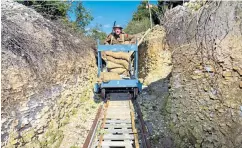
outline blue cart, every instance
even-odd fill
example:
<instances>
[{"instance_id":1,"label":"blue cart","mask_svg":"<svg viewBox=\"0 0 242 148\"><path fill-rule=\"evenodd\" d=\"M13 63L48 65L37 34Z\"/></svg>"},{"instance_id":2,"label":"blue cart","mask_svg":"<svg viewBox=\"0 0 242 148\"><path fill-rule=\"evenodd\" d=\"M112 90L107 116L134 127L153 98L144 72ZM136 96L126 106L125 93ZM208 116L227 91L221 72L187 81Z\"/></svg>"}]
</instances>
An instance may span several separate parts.
<instances>
[{"instance_id":1,"label":"blue cart","mask_svg":"<svg viewBox=\"0 0 242 148\"><path fill-rule=\"evenodd\" d=\"M112 92L129 92L133 94L133 98L136 98L139 92L141 92L142 88L142 84L138 79L138 48L137 44L130 44L106 45L101 45L98 39L98 46L97 44L98 50L98 54L97 58L98 62L98 78L103 70L104 70L102 61L101 52L105 51L122 52L132 52L132 56L131 57L133 60L129 64L130 77L127 78L127 77L120 80L111 80L107 82L95 83L94 90L95 93L101 93L102 97L104 97L105 98L107 93Z\"/></svg>"}]
</instances>

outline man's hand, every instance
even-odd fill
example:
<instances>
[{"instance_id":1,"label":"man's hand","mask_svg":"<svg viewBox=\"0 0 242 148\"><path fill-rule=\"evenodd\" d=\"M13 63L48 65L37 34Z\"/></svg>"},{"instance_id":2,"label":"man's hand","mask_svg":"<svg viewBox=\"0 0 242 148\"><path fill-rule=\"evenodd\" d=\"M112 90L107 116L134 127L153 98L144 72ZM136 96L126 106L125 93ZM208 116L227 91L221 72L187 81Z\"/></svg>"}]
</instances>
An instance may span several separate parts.
<instances>
[{"instance_id":1,"label":"man's hand","mask_svg":"<svg viewBox=\"0 0 242 148\"><path fill-rule=\"evenodd\" d=\"M136 43L136 39L135 36L131 35L128 35L127 33L127 40L129 40L131 44L135 44Z\"/></svg>"},{"instance_id":2,"label":"man's hand","mask_svg":"<svg viewBox=\"0 0 242 148\"><path fill-rule=\"evenodd\" d=\"M109 34L106 38L104 42L105 45L109 45L111 41L111 36L113 35Z\"/></svg>"}]
</instances>

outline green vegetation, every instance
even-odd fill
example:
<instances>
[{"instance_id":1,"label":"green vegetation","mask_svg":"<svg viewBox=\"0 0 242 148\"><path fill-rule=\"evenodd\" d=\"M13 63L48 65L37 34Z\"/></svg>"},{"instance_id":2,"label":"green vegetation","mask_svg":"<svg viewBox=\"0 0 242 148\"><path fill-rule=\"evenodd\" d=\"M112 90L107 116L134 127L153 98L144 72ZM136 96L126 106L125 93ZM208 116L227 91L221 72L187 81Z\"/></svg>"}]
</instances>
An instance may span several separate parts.
<instances>
[{"instance_id":1,"label":"green vegetation","mask_svg":"<svg viewBox=\"0 0 242 148\"><path fill-rule=\"evenodd\" d=\"M23 142L27 142L26 143L31 141L31 140L35 135L35 133L33 129L30 130L26 132L23 132L22 134L22 138Z\"/></svg>"},{"instance_id":2,"label":"green vegetation","mask_svg":"<svg viewBox=\"0 0 242 148\"><path fill-rule=\"evenodd\" d=\"M8 143L6 147L13 147L13 145L14 145L18 142L17 135L18 135L16 131L11 131L9 134L9 136Z\"/></svg>"},{"instance_id":3,"label":"green vegetation","mask_svg":"<svg viewBox=\"0 0 242 148\"><path fill-rule=\"evenodd\" d=\"M165 1L158 1L158 6L157 4L158 10L158 14L160 17L158 18L162 18L167 10L168 10L169 6L170 5L167 5L163 2Z\"/></svg>"},{"instance_id":4,"label":"green vegetation","mask_svg":"<svg viewBox=\"0 0 242 148\"><path fill-rule=\"evenodd\" d=\"M64 119L60 120L60 126L64 126L70 123L70 116L68 114Z\"/></svg>"},{"instance_id":5,"label":"green vegetation","mask_svg":"<svg viewBox=\"0 0 242 148\"><path fill-rule=\"evenodd\" d=\"M193 11L198 11L202 6L206 4L206 1L204 0L200 1L188 2L184 4L184 5Z\"/></svg>"},{"instance_id":6,"label":"green vegetation","mask_svg":"<svg viewBox=\"0 0 242 148\"><path fill-rule=\"evenodd\" d=\"M32 0L26 1L22 0L18 0L17 2L34 9L45 17L45 18L53 20L59 20L58 22L62 23L62 24L80 34L84 34L92 38L101 40L105 38L107 34L103 32L98 25L95 27L87 31L85 29L90 23L93 19L93 18L90 13L83 5L82 1L63 1L59 0L53 1L46 1L48 0L38 1ZM67 14L68 12L71 13L76 16L75 20L71 21ZM75 8L71 8L71 6L74 2L76 6Z\"/></svg>"},{"instance_id":7,"label":"green vegetation","mask_svg":"<svg viewBox=\"0 0 242 148\"><path fill-rule=\"evenodd\" d=\"M61 130L49 130L46 134L46 136L45 134L46 139L40 142L41 147L54 147L58 148L60 145L64 137L63 131Z\"/></svg>"},{"instance_id":8,"label":"green vegetation","mask_svg":"<svg viewBox=\"0 0 242 148\"><path fill-rule=\"evenodd\" d=\"M98 24L92 29L90 29L89 34L89 36L95 39L96 41L96 39L103 40L106 38L107 34L105 32L101 31L101 29L102 25L98 25Z\"/></svg>"},{"instance_id":9,"label":"green vegetation","mask_svg":"<svg viewBox=\"0 0 242 148\"><path fill-rule=\"evenodd\" d=\"M76 20L74 22L75 25L82 30L84 30L87 25L93 20L93 18L90 13L90 12L87 11L84 7L81 1L75 1L78 3L77 6L74 11L73 11L76 16Z\"/></svg>"},{"instance_id":10,"label":"green vegetation","mask_svg":"<svg viewBox=\"0 0 242 148\"><path fill-rule=\"evenodd\" d=\"M131 34L135 34L146 31L149 27L150 29L150 20L147 18L144 19L135 21L133 21L129 22L129 23L125 29L124 28L124 32Z\"/></svg>"},{"instance_id":11,"label":"green vegetation","mask_svg":"<svg viewBox=\"0 0 242 148\"><path fill-rule=\"evenodd\" d=\"M30 0L28 1L20 0L16 2L18 2L22 4L30 7L34 9L38 12L42 14L45 17L51 19L56 19L65 18L68 10L69 10L70 6L70 3L65 2L58 0L60 1L40 1Z\"/></svg>"},{"instance_id":12,"label":"green vegetation","mask_svg":"<svg viewBox=\"0 0 242 148\"><path fill-rule=\"evenodd\" d=\"M124 30L124 32L131 34L134 34L139 33L145 31L149 28L150 28L149 14L149 10L146 8L147 2L148 1L142 1L138 7L136 12L134 12L132 19L128 24L127 26Z\"/></svg>"},{"instance_id":13,"label":"green vegetation","mask_svg":"<svg viewBox=\"0 0 242 148\"><path fill-rule=\"evenodd\" d=\"M124 30L127 33L134 34L146 31L151 26L150 21L150 13L148 7L148 2L147 0L143 0L138 7L136 12L133 13L132 19ZM168 1L158 0L158 4L156 5L150 5L151 14L152 22L152 26L156 25L157 24L162 24L164 15L167 10L172 8L178 5L182 5L184 3L181 1Z\"/></svg>"},{"instance_id":14,"label":"green vegetation","mask_svg":"<svg viewBox=\"0 0 242 148\"><path fill-rule=\"evenodd\" d=\"M139 33L145 31L149 28L150 28L150 15L149 10L147 6L148 6L148 1L142 1L138 7L136 13L135 11L132 17L132 20L129 22L127 26L124 30L126 33L133 34ZM158 7L153 5L152 4L151 10L152 24L158 24L159 22L157 18Z\"/></svg>"},{"instance_id":15,"label":"green vegetation","mask_svg":"<svg viewBox=\"0 0 242 148\"><path fill-rule=\"evenodd\" d=\"M97 134L98 135L102 135L109 134L107 133L109 132L104 129L98 129Z\"/></svg>"},{"instance_id":16,"label":"green vegetation","mask_svg":"<svg viewBox=\"0 0 242 148\"><path fill-rule=\"evenodd\" d=\"M136 12L134 12L132 19L132 21L140 21L146 18L147 18L151 17L149 15L149 9L146 8L146 7L148 3L147 1L142 1L138 7Z\"/></svg>"},{"instance_id":17,"label":"green vegetation","mask_svg":"<svg viewBox=\"0 0 242 148\"><path fill-rule=\"evenodd\" d=\"M78 111L78 109L77 108L73 108L71 111L71 112L72 115L76 115Z\"/></svg>"}]
</instances>

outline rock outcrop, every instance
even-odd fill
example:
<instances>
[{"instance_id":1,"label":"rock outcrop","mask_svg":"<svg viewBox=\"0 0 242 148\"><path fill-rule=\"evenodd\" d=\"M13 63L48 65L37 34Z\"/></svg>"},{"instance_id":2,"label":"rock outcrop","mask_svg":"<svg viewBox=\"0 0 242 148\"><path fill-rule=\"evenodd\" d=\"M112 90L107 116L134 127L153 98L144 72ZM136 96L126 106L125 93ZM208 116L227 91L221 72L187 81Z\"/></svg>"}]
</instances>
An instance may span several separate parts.
<instances>
[{"instance_id":1,"label":"rock outcrop","mask_svg":"<svg viewBox=\"0 0 242 148\"><path fill-rule=\"evenodd\" d=\"M241 85L242 77L241 73L242 67L242 3L234 1L217 1L208 3L196 11L192 11L188 8L181 6L176 7L166 13L165 26L167 33L167 41L172 52L172 59L173 67L171 81L171 94L166 105L167 117L167 124L173 133L173 139L175 139L176 147L223 147L238 148L242 146L242 92Z\"/></svg>"},{"instance_id":2,"label":"rock outcrop","mask_svg":"<svg viewBox=\"0 0 242 148\"><path fill-rule=\"evenodd\" d=\"M141 110L148 129L150 135L151 147L155 147L159 148L164 146L170 147L174 147L173 142L169 134L169 130L167 130L165 123L166 122L165 115L163 114L167 101L168 96L169 98L169 89L168 91L169 83L169 79L172 67L171 60L171 53L167 44L166 39L166 35L165 28L161 26L154 26L151 32L145 37L144 41L139 48L139 76L142 81L146 87L138 97L137 100L141 107Z\"/></svg>"},{"instance_id":3,"label":"rock outcrop","mask_svg":"<svg viewBox=\"0 0 242 148\"><path fill-rule=\"evenodd\" d=\"M84 140L80 135L85 137L90 126L90 118L95 115L98 104L92 101L92 88L93 84L96 80L96 65L95 54L93 48L93 41L69 31L63 26L57 23L52 22L44 18L34 10L12 1L3 1L1 6L2 10L2 47L1 51L2 55L2 74L1 79L2 83L1 92L1 129L2 147L68 147L76 145L81 146Z\"/></svg>"},{"instance_id":4,"label":"rock outcrop","mask_svg":"<svg viewBox=\"0 0 242 148\"><path fill-rule=\"evenodd\" d=\"M164 27L158 25L153 27L152 31L148 33L143 42L139 47L139 77L144 84L148 85L161 79L166 77L170 72L172 67L171 60L171 53L165 39L166 33Z\"/></svg>"}]
</instances>

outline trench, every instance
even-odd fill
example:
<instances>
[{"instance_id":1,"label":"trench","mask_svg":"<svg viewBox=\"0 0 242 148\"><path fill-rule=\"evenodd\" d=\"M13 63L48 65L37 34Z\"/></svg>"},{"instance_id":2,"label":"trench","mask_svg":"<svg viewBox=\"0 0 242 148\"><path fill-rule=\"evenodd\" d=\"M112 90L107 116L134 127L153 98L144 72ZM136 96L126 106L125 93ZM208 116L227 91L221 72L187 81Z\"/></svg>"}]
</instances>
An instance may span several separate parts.
<instances>
[{"instance_id":1,"label":"trench","mask_svg":"<svg viewBox=\"0 0 242 148\"><path fill-rule=\"evenodd\" d=\"M242 54L241 3L233 2L222 2L212 2L198 10L194 11L184 7L179 6L169 11L165 17L165 23L154 27L139 47L139 79L145 86L137 100L141 108L144 120L148 130L151 143L151 147L157 148L190 147L224 147L239 148L242 144L242 110L241 106L242 72ZM48 21L34 11L11 2L3 4L2 27L2 65L1 116L2 120L1 147L69 147L74 148L82 146L97 112L98 108L102 103L99 96L93 94L93 85L97 80L97 69L96 64L95 41L68 31L64 26ZM17 6L10 9L13 4Z\"/></svg>"}]
</instances>

